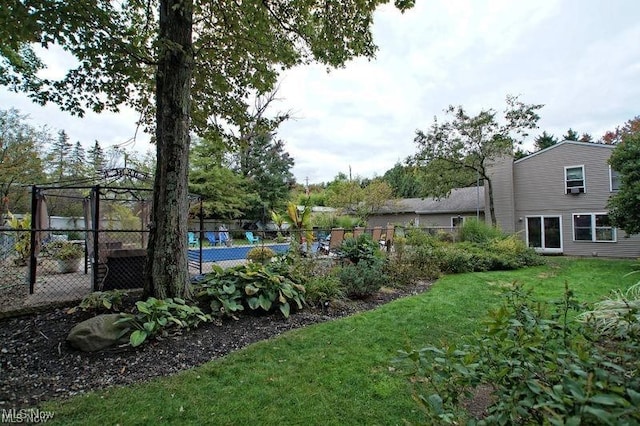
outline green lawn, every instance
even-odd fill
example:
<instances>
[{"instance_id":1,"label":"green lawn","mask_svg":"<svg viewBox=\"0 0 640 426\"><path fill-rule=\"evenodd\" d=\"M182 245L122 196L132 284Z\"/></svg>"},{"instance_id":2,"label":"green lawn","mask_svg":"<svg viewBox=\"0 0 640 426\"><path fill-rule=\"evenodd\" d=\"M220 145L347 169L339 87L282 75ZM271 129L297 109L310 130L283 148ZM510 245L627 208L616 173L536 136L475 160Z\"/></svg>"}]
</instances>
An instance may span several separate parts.
<instances>
[{"instance_id":1,"label":"green lawn","mask_svg":"<svg viewBox=\"0 0 640 426\"><path fill-rule=\"evenodd\" d=\"M393 302L373 311L287 333L277 338L259 343L190 371L142 385L119 388L48 404L43 409L55 411L55 422L59 424L131 424L302 425L355 425L419 423L424 420L411 396L411 388L405 377L393 369L391 361L399 349L467 338L481 327L481 321L488 309L498 303L501 288L517 280L533 288L536 295L546 300L559 299L567 281L581 301L594 302L607 295L610 290L627 287L638 280L638 276L622 277L633 269L634 262L621 260L549 258L549 265L516 271L462 274L443 277L426 293Z\"/></svg>"}]
</instances>

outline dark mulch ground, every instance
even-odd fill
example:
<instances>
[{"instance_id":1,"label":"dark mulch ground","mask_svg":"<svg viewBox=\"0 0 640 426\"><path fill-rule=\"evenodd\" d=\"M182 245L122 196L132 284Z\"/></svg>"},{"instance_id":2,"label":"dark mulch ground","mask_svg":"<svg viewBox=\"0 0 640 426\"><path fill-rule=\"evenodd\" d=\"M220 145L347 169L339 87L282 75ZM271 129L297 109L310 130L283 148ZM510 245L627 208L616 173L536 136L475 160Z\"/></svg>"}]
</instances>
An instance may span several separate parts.
<instances>
[{"instance_id":1,"label":"dark mulch ground","mask_svg":"<svg viewBox=\"0 0 640 426\"><path fill-rule=\"evenodd\" d=\"M155 377L168 375L197 366L241 348L256 341L267 339L289 330L350 315L357 312L371 309L395 299L428 290L430 283L420 283L402 290L384 290L365 301L337 303L322 309L307 307L285 319L280 315L243 315L237 321L228 319L216 324L203 324L198 328L158 341L154 341L136 349L126 346L98 353L82 353L67 346L65 339L70 329L76 324L92 315L84 312L68 314L66 308L7 319L0 320L0 408L24 408L35 407L42 402L54 398L66 398L77 394L108 387L145 381Z\"/></svg>"}]
</instances>

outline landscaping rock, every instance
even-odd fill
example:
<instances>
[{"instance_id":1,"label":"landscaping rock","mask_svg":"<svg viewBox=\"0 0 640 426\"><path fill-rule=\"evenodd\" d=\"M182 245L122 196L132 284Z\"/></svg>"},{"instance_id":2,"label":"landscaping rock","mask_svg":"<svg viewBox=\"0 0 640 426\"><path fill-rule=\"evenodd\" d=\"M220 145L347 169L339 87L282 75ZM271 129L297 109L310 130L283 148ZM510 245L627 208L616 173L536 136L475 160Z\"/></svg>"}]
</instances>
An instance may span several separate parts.
<instances>
[{"instance_id":1,"label":"landscaping rock","mask_svg":"<svg viewBox=\"0 0 640 426\"><path fill-rule=\"evenodd\" d=\"M101 350L127 341L127 337L120 337L124 326L115 322L121 318L120 314L103 314L91 318L80 323L73 327L66 339L71 346L84 352L92 352Z\"/></svg>"}]
</instances>

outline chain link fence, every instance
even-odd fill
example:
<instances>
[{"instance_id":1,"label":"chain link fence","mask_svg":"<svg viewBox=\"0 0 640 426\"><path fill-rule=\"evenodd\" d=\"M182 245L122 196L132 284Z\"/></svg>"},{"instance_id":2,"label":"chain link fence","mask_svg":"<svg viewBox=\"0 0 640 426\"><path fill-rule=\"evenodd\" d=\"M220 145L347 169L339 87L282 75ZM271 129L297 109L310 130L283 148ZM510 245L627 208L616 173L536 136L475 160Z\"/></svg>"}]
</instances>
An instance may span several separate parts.
<instances>
[{"instance_id":1,"label":"chain link fence","mask_svg":"<svg viewBox=\"0 0 640 426\"><path fill-rule=\"evenodd\" d=\"M110 229L82 231L77 228L37 230L0 229L0 315L26 308L79 300L93 291L105 291L119 289L139 289L143 288L147 244L149 236L148 230L136 223L125 227L137 229ZM403 228L383 227L345 229L341 228L300 230L267 231L246 231L238 229L192 228L188 236L188 254L190 274L194 276L211 271L214 265L224 268L245 264L253 248L270 248L275 254L287 253L296 244L296 250L304 256L324 262L337 258L338 249L345 239L368 233L384 252L392 253L395 238L404 234ZM47 231L47 238L43 240L39 249L34 251L35 262L31 263L29 243L33 239L32 233ZM454 228L423 229L432 234L445 232L453 234ZM80 254L77 256L61 256L62 248Z\"/></svg>"}]
</instances>

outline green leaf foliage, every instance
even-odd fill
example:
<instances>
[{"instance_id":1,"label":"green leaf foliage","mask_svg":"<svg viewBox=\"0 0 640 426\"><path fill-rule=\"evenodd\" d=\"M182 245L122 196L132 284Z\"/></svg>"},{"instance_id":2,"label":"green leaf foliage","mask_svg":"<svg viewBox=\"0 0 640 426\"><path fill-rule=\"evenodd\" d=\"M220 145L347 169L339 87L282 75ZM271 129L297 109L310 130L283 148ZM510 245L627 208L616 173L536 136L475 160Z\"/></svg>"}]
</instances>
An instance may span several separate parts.
<instances>
[{"instance_id":1,"label":"green leaf foliage","mask_svg":"<svg viewBox=\"0 0 640 426\"><path fill-rule=\"evenodd\" d=\"M423 386L418 392L429 423L462 423L469 419L460 404L463 399L471 396L471 391L478 386L490 386L493 390L486 417L471 422L483 425L502 424L521 424L524 419L530 424L639 424L640 416L637 406L640 378L637 373L639 349L637 334L627 334L612 342L608 337L594 334L590 328L568 320L569 311L580 311L584 307L576 302L571 291L566 287L563 299L552 305L537 302L518 283L504 293L502 306L490 312L484 332L473 337L476 343L464 345L429 346L421 349L401 352L398 361L412 366L412 374Z\"/></svg>"},{"instance_id":2,"label":"green leaf foliage","mask_svg":"<svg viewBox=\"0 0 640 426\"><path fill-rule=\"evenodd\" d=\"M195 286L195 292L198 298L208 303L214 315L234 317L237 312L241 311L245 308L270 312L277 307L286 318L290 315L292 303L297 309L302 309L305 300L304 296L305 292L301 277L297 273L290 260L285 257L279 257L265 264L259 263L249 263L228 269L216 268L210 273L206 274Z\"/></svg>"},{"instance_id":3,"label":"green leaf foliage","mask_svg":"<svg viewBox=\"0 0 640 426\"><path fill-rule=\"evenodd\" d=\"M122 290L111 290L102 292L99 291L93 292L83 298L81 302L76 306L66 311L69 313L73 313L79 310L86 311L99 311L103 310L108 311L118 311L121 307L124 299L128 294Z\"/></svg>"},{"instance_id":4,"label":"green leaf foliage","mask_svg":"<svg viewBox=\"0 0 640 426\"><path fill-rule=\"evenodd\" d=\"M538 116L537 111L544 105L527 105L520 101L518 97L509 95L506 99L506 106L502 121L498 120L496 111L492 109L480 111L477 115L470 115L460 106L450 106L444 111L451 118L447 121L439 122L436 118L427 132L418 130L414 140L418 147L417 152L410 163L422 168L421 176L431 195L437 197L448 195L453 188L469 186L476 183L478 178L483 180L488 189L489 198L493 199L492 179L488 170L491 161L506 155L513 155L514 148L528 135L528 131L537 127ZM493 225L497 223L492 201L490 202L490 215Z\"/></svg>"},{"instance_id":5,"label":"green leaf foliage","mask_svg":"<svg viewBox=\"0 0 640 426\"><path fill-rule=\"evenodd\" d=\"M609 217L613 224L623 230L628 234L636 234L640 233L640 130L625 134L620 142L613 152L609 160L611 167L620 174L621 184L618 192L611 197L608 203L609 213Z\"/></svg>"},{"instance_id":6,"label":"green leaf foliage","mask_svg":"<svg viewBox=\"0 0 640 426\"><path fill-rule=\"evenodd\" d=\"M150 338L153 338L159 335L163 336L167 335L171 327L187 328L196 327L202 322L207 322L211 321L210 315L203 313L199 307L189 305L185 300L178 298L173 299L169 298L162 300L150 296L147 300L136 302L136 312L127 314L122 314L122 318L118 320L118 323L123 324L127 327L126 332L133 330L130 336L130 344L135 347L140 345Z\"/></svg>"}]
</instances>

